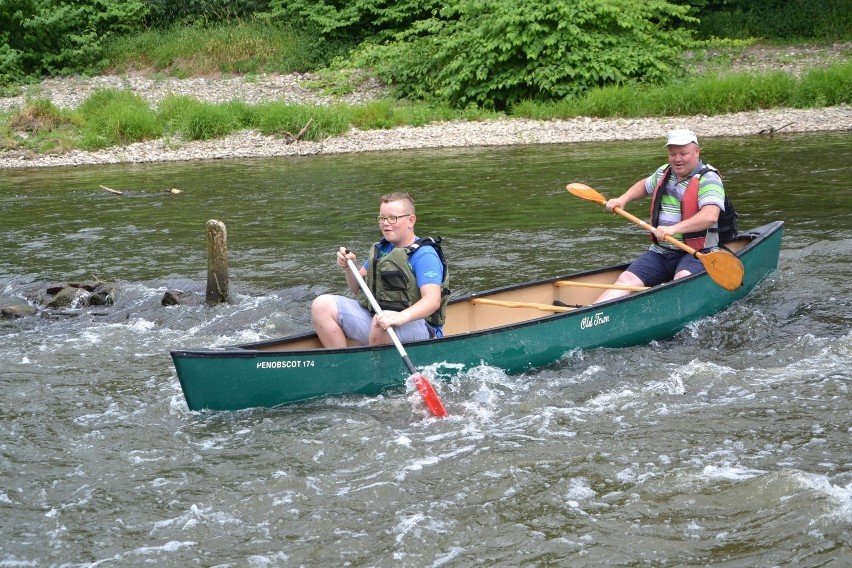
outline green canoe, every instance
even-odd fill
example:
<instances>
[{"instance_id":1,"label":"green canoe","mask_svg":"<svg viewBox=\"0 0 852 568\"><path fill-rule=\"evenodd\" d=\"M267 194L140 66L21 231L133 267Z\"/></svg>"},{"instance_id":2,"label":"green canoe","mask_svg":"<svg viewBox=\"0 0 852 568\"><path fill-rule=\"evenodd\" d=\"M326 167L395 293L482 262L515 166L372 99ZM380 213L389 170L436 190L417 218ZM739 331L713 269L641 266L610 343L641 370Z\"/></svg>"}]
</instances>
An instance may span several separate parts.
<instances>
[{"instance_id":1,"label":"green canoe","mask_svg":"<svg viewBox=\"0 0 852 568\"><path fill-rule=\"evenodd\" d=\"M444 338L408 343L405 347L412 361L422 368L427 366L430 379L445 379L484 363L512 374L553 364L571 350L629 346L671 337L689 323L717 313L751 292L759 283L777 268L784 224L777 221L739 235L739 239L726 245L739 257L745 270L742 286L733 292L721 288L705 273L670 282L608 302L590 305L604 287L610 286L626 265L606 268L496 289L455 300L449 306ZM323 349L313 333L236 346L170 351L189 410L233 410L291 404L327 396L356 394L373 395L404 385L409 373L393 344L375 347L355 346L339 349Z\"/></svg>"}]
</instances>

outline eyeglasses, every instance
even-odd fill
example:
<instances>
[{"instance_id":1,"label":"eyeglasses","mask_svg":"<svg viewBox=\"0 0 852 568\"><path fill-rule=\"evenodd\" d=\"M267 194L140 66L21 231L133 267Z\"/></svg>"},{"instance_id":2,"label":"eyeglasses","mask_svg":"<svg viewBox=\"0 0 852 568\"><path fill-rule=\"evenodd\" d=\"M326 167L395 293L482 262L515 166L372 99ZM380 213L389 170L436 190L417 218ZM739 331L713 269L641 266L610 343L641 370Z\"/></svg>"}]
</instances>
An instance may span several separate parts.
<instances>
[{"instance_id":1,"label":"eyeglasses","mask_svg":"<svg viewBox=\"0 0 852 568\"><path fill-rule=\"evenodd\" d=\"M401 217L411 216L413 214L407 214L403 215L398 215L380 216L382 215L377 216L377 220L379 224L381 224L386 221L391 224L395 224Z\"/></svg>"}]
</instances>

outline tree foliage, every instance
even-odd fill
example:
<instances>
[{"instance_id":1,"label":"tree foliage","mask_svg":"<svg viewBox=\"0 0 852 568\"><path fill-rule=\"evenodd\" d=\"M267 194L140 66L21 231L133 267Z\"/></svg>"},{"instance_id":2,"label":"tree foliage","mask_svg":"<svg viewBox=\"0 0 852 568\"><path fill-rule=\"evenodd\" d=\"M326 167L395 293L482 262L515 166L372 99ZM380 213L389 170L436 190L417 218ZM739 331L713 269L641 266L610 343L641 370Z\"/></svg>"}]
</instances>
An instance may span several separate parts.
<instances>
[{"instance_id":1,"label":"tree foliage","mask_svg":"<svg viewBox=\"0 0 852 568\"><path fill-rule=\"evenodd\" d=\"M199 24L206 25L251 18L256 14L266 12L269 6L268 0L148 0L146 4L148 8L146 23L156 28L164 28L177 24Z\"/></svg>"},{"instance_id":2,"label":"tree foliage","mask_svg":"<svg viewBox=\"0 0 852 568\"><path fill-rule=\"evenodd\" d=\"M0 3L0 83L18 81L29 75L60 75L78 72L87 73L96 72L102 62L103 45L113 34L123 34L138 29L146 12L145 2L141 0L6 0Z\"/></svg>"},{"instance_id":3,"label":"tree foliage","mask_svg":"<svg viewBox=\"0 0 852 568\"><path fill-rule=\"evenodd\" d=\"M442 100L459 107L474 106L500 108L527 100L551 100L574 96L598 87L665 82L677 72L680 53L693 44L692 33L702 37L743 37L848 39L852 26L848 0L669 0L0 0L0 85L38 76L97 72L104 67L104 47L113 37L131 34L151 27L185 29L186 23L204 32L209 24L230 23L250 18L303 32L313 51L313 61L327 62L334 54L361 45L342 65L371 67L404 97ZM236 61L230 68L253 68Z\"/></svg>"},{"instance_id":4,"label":"tree foliage","mask_svg":"<svg viewBox=\"0 0 852 568\"><path fill-rule=\"evenodd\" d=\"M849 0L811 0L807 1L777 0L689 0L701 22L696 28L700 38L720 37L742 39L755 37L791 40L811 39L826 40L848 40L852 31L852 11Z\"/></svg>"},{"instance_id":5,"label":"tree foliage","mask_svg":"<svg viewBox=\"0 0 852 568\"><path fill-rule=\"evenodd\" d=\"M269 14L274 19L286 21L298 21L328 39L352 38L357 39L390 37L394 33L406 30L415 22L428 17L447 3L442 0L269 0Z\"/></svg>"},{"instance_id":6,"label":"tree foliage","mask_svg":"<svg viewBox=\"0 0 852 568\"><path fill-rule=\"evenodd\" d=\"M641 82L661 82L675 72L677 59L684 48L691 44L691 33L680 25L691 20L686 7L659 0L567 0L548 2L537 0L449 0L445 7L395 35L392 41L363 48L355 62L373 66L381 77L397 85L400 95L415 98L438 98L462 107L470 104L500 108L525 100L545 100L577 95L595 87Z\"/></svg>"}]
</instances>

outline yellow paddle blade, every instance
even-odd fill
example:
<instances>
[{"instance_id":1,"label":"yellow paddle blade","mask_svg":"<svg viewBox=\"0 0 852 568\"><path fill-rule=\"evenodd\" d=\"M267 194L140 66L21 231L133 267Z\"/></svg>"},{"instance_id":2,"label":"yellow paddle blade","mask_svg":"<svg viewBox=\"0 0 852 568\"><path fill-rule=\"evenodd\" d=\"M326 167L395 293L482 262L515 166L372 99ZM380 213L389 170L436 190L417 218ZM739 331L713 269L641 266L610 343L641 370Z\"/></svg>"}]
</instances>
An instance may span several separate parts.
<instances>
[{"instance_id":1,"label":"yellow paddle blade","mask_svg":"<svg viewBox=\"0 0 852 568\"><path fill-rule=\"evenodd\" d=\"M703 264L708 274L718 285L727 290L731 291L735 291L742 285L744 276L744 268L739 258L723 249L704 254L699 253L698 258Z\"/></svg>"},{"instance_id":2,"label":"yellow paddle blade","mask_svg":"<svg viewBox=\"0 0 852 568\"><path fill-rule=\"evenodd\" d=\"M594 189L582 183L571 183L566 186L567 191L574 195L583 199L597 203L604 206L607 201L605 197Z\"/></svg>"}]
</instances>

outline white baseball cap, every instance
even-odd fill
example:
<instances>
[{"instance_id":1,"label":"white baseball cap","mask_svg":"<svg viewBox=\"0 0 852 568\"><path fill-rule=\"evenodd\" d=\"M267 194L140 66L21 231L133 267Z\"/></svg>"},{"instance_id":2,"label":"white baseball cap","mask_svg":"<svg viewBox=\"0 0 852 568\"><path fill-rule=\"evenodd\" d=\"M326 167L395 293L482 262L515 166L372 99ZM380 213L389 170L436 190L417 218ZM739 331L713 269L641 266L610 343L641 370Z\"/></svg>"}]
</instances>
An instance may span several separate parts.
<instances>
[{"instance_id":1,"label":"white baseball cap","mask_svg":"<svg viewBox=\"0 0 852 568\"><path fill-rule=\"evenodd\" d=\"M666 145L677 145L682 146L691 143L698 145L697 137L693 131L686 129L677 129L668 132L668 137Z\"/></svg>"}]
</instances>

